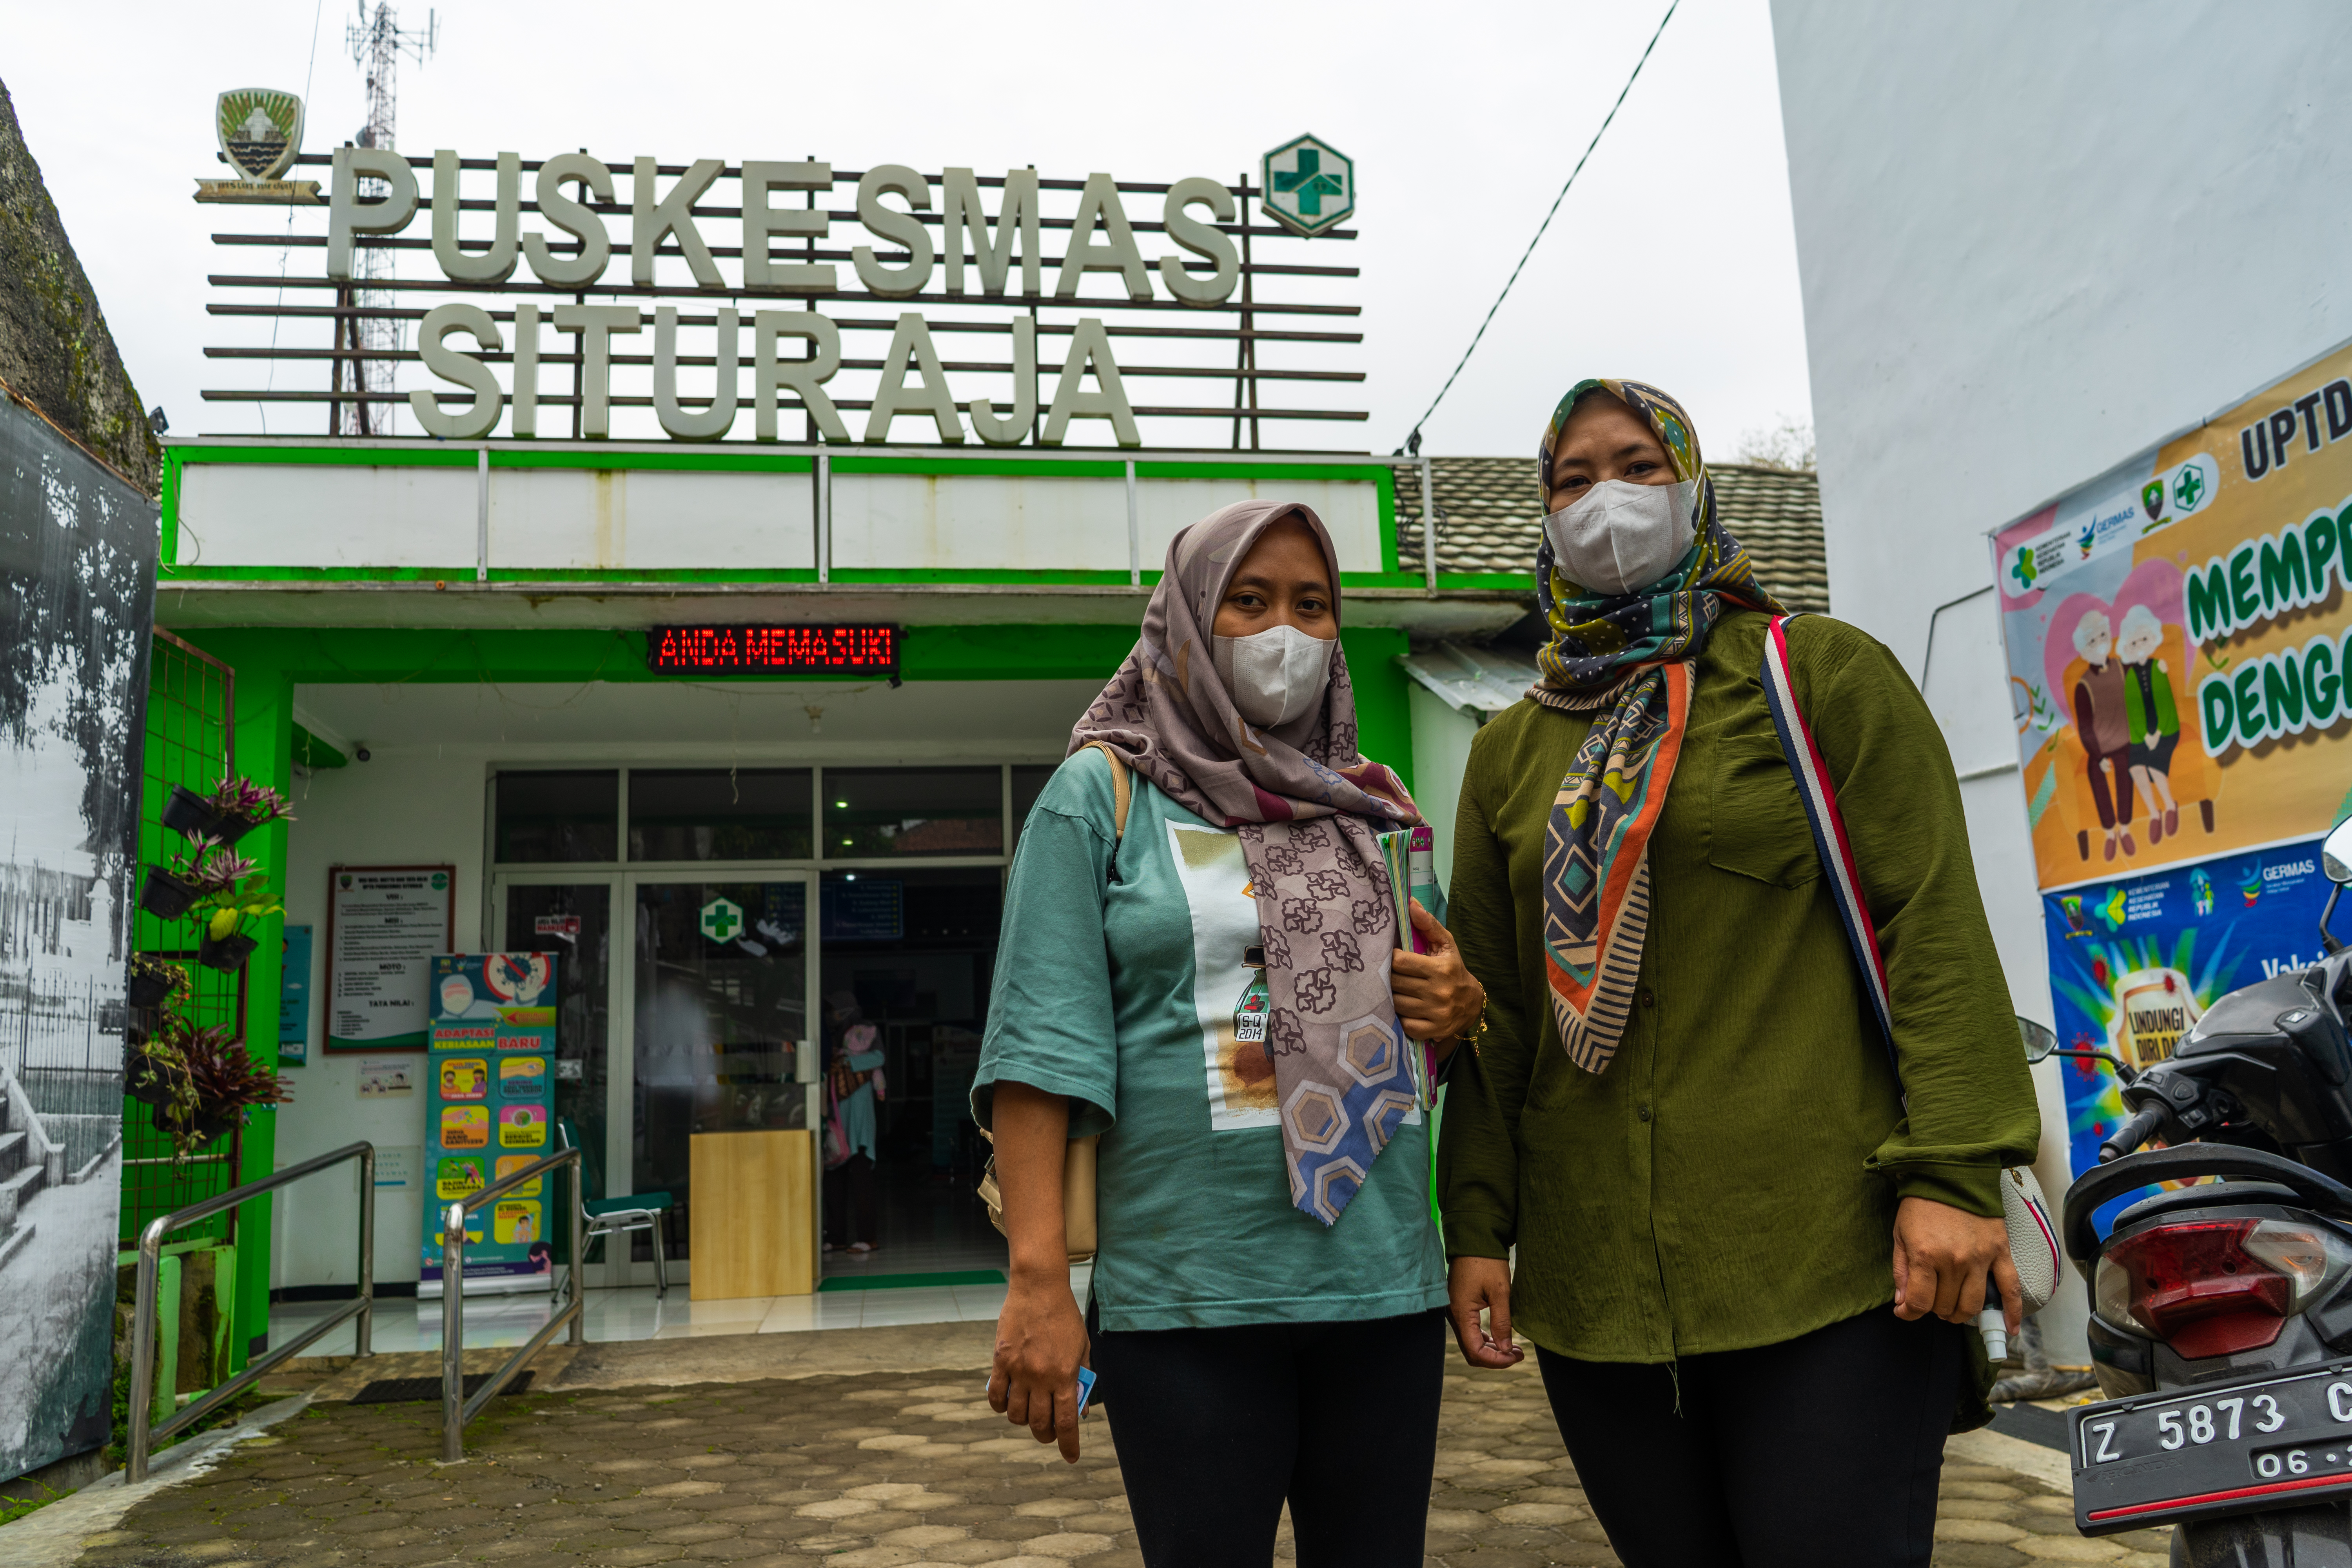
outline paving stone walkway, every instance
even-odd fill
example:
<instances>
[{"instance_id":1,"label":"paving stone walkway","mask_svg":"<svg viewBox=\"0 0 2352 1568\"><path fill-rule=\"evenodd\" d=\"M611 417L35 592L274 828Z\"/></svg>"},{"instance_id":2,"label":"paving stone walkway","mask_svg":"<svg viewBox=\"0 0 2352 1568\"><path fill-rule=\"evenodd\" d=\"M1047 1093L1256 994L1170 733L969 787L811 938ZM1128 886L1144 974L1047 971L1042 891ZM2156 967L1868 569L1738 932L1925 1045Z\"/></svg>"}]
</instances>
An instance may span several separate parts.
<instances>
[{"instance_id":1,"label":"paving stone walkway","mask_svg":"<svg viewBox=\"0 0 2352 1568\"><path fill-rule=\"evenodd\" d=\"M87 1545L80 1564L148 1568L231 1563L296 1566L497 1563L506 1568L609 1568L659 1563L775 1568L824 1562L835 1568L912 1568L931 1564L1111 1568L1140 1563L1107 1422L1087 1420L1085 1458L1074 1468L1000 1421L977 1394L981 1375L927 1372L550 1393L499 1399L468 1430L468 1462L438 1466L438 1405L317 1405L200 1478L153 1495ZM1532 1372L1475 1373L1449 1371L1426 1549L1428 1563L1444 1568L1591 1568L1617 1563L1585 1502ZM2007 1469L1948 1464L1939 1508L1937 1568L2009 1568L2054 1560L2164 1568L2166 1531L2089 1542L2074 1532L2066 1499Z\"/></svg>"}]
</instances>

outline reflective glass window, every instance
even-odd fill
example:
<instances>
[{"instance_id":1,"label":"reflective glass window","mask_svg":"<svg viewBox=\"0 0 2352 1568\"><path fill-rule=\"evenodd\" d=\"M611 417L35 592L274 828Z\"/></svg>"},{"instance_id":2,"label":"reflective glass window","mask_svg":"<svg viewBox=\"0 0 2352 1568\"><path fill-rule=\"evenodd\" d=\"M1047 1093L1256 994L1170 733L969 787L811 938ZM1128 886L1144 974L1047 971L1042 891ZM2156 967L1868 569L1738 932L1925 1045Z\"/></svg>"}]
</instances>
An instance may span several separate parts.
<instances>
[{"instance_id":1,"label":"reflective glass window","mask_svg":"<svg viewBox=\"0 0 2352 1568\"><path fill-rule=\"evenodd\" d=\"M805 769L668 770L632 769L629 775L629 858L634 861L803 859L812 857L812 772Z\"/></svg>"},{"instance_id":2,"label":"reflective glass window","mask_svg":"<svg viewBox=\"0 0 2352 1568\"><path fill-rule=\"evenodd\" d=\"M565 862L609 862L618 859L618 775L615 770L590 772L501 772L497 778L496 858L502 863Z\"/></svg>"},{"instance_id":3,"label":"reflective glass window","mask_svg":"<svg viewBox=\"0 0 2352 1568\"><path fill-rule=\"evenodd\" d=\"M829 860L869 857L991 856L1003 853L1002 770L990 766L960 768L826 769L824 777L824 854Z\"/></svg>"}]
</instances>

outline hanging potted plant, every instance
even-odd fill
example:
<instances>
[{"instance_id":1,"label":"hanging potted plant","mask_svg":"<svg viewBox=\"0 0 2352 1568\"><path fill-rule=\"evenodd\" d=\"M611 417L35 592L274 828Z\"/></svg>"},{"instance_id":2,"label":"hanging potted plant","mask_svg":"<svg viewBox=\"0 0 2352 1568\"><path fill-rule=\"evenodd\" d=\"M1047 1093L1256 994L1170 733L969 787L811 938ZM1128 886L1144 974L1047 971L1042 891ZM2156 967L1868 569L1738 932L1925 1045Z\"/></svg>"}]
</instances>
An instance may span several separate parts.
<instances>
[{"instance_id":1,"label":"hanging potted plant","mask_svg":"<svg viewBox=\"0 0 2352 1568\"><path fill-rule=\"evenodd\" d=\"M193 1106L194 1087L181 1045L193 1031L184 1016L165 1013L153 1031L132 1030L127 1043L124 1089L128 1098L161 1109L179 1099Z\"/></svg>"},{"instance_id":2,"label":"hanging potted plant","mask_svg":"<svg viewBox=\"0 0 2352 1568\"><path fill-rule=\"evenodd\" d=\"M226 778L207 803L216 820L214 831L222 844L233 844L253 830L276 820L294 820L286 797L277 790L245 778Z\"/></svg>"},{"instance_id":3,"label":"hanging potted plant","mask_svg":"<svg viewBox=\"0 0 2352 1568\"><path fill-rule=\"evenodd\" d=\"M183 785L174 785L163 809L160 819L163 826L186 837L203 836L216 837L219 826L219 814L209 796Z\"/></svg>"},{"instance_id":4,"label":"hanging potted plant","mask_svg":"<svg viewBox=\"0 0 2352 1568\"><path fill-rule=\"evenodd\" d=\"M158 1130L171 1136L181 1159L194 1154L198 1149L244 1123L249 1107L288 1102L291 1098L290 1087L276 1072L251 1060L241 1042L224 1027L211 1026L189 1028L175 1047L183 1069L173 1073L171 1092L165 1101L155 1106L152 1118Z\"/></svg>"},{"instance_id":5,"label":"hanging potted plant","mask_svg":"<svg viewBox=\"0 0 2352 1568\"><path fill-rule=\"evenodd\" d=\"M218 971L232 972L241 967L257 946L257 938L247 933L250 926L263 918L282 912L282 904L268 894L266 877L251 858L223 853L205 866L205 879L214 885L192 903L188 914L204 921L198 953L199 962Z\"/></svg>"},{"instance_id":6,"label":"hanging potted plant","mask_svg":"<svg viewBox=\"0 0 2352 1568\"><path fill-rule=\"evenodd\" d=\"M148 954L134 954L130 961L125 998L130 1008L146 1010L184 1002L193 993L192 982L184 967Z\"/></svg>"},{"instance_id":7,"label":"hanging potted plant","mask_svg":"<svg viewBox=\"0 0 2352 1568\"><path fill-rule=\"evenodd\" d=\"M218 884L213 880L214 850L218 847L217 841L203 834L190 834L184 847L161 865L147 868L140 894L140 909L162 920L174 920L185 915L193 904Z\"/></svg>"}]
</instances>

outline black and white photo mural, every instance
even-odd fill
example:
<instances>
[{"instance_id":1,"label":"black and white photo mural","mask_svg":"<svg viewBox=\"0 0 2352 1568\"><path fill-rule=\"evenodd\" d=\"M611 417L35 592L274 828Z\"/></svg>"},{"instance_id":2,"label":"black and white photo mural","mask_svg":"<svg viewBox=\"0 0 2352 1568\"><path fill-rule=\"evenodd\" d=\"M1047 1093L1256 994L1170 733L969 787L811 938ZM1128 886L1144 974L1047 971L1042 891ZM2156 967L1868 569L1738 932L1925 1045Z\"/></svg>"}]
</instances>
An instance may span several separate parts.
<instances>
[{"instance_id":1,"label":"black and white photo mural","mask_svg":"<svg viewBox=\"0 0 2352 1568\"><path fill-rule=\"evenodd\" d=\"M140 491L16 402L0 395L0 1480L107 1443L121 1180L125 969L129 951L155 555L156 509Z\"/></svg>"}]
</instances>

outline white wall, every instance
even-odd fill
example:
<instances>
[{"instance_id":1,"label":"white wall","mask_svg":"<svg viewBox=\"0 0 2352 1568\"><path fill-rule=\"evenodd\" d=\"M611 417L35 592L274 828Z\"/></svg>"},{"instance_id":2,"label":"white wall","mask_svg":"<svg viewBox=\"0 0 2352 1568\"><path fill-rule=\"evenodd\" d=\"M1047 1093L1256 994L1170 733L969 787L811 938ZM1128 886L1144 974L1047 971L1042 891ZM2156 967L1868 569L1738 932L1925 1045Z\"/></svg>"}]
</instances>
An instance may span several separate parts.
<instances>
[{"instance_id":1,"label":"white wall","mask_svg":"<svg viewBox=\"0 0 2352 1568\"><path fill-rule=\"evenodd\" d=\"M2339 197L2352 169L2352 144L2338 125L2336 67L2352 47L2352 7L2310 0L2248 6L2218 0L2166 0L2131 7L1980 0L1858 6L1841 0L1772 0L1835 612L1872 630L1918 670L1932 608L1991 580L1984 534L2352 336L2352 277L2344 267L2352 208Z\"/></svg>"},{"instance_id":2,"label":"white wall","mask_svg":"<svg viewBox=\"0 0 2352 1568\"><path fill-rule=\"evenodd\" d=\"M1992 597L1988 533L2352 336L2352 285L2343 265L2352 211L2341 199L2352 148L2335 122L2336 68L2352 44L2352 8L2309 0L2249 6L2215 0L2168 0L2131 7L1990 0L1858 6L1843 0L1772 0L1773 19L1819 450L1832 611L1887 642L1919 678L1959 770L1977 869L2017 1011L2051 1019L2042 923ZM2042 1180L2054 1196L2064 1185L2066 1130L2053 1068L2036 1074L2045 1118ZM2069 1289L2044 1324L2056 1360L2080 1356L2081 1291Z\"/></svg>"}]
</instances>

